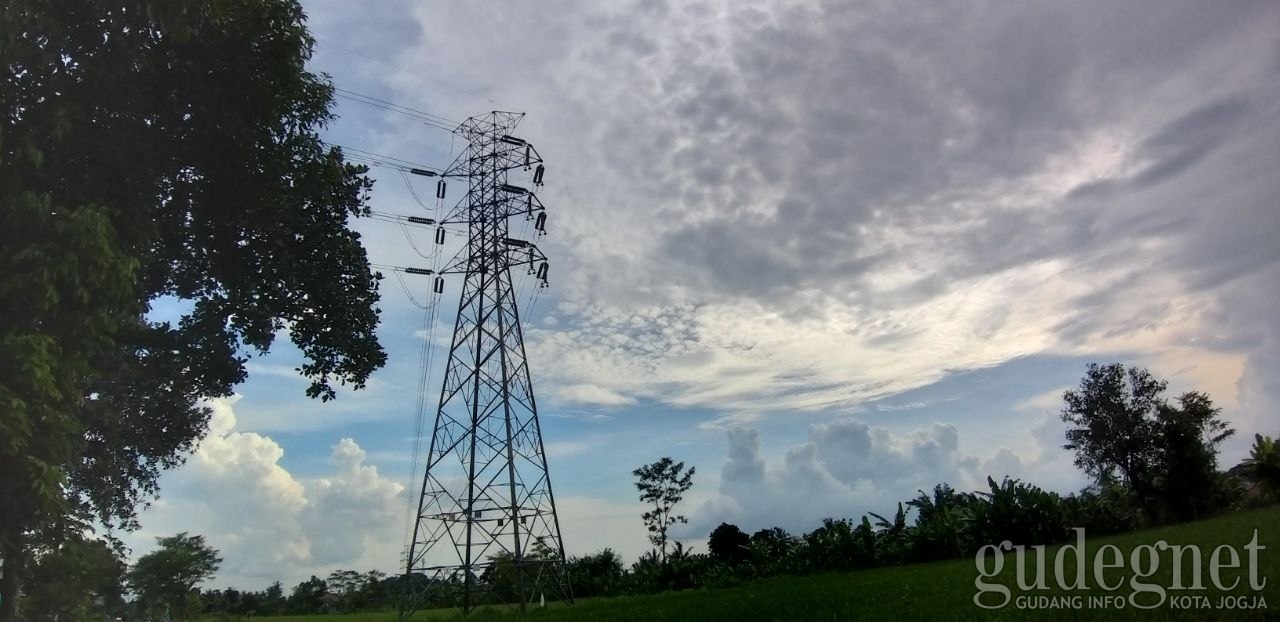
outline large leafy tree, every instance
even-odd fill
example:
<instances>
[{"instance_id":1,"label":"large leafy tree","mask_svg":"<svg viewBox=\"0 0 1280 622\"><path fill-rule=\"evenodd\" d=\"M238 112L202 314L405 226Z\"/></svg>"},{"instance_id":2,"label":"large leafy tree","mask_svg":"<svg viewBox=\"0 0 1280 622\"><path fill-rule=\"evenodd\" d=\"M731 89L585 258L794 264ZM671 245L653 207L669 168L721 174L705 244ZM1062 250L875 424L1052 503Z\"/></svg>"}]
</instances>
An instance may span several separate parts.
<instances>
[{"instance_id":1,"label":"large leafy tree","mask_svg":"<svg viewBox=\"0 0 1280 622\"><path fill-rule=\"evenodd\" d=\"M685 467L684 462L677 462L669 457L664 457L658 461L635 469L632 474L637 478L636 484L640 501L653 505L652 509L645 512L641 517L649 532L650 542L660 549L663 561L667 560L668 529L677 522L687 523L687 517L673 513L675 506L683 499L683 495L691 488L696 467Z\"/></svg>"},{"instance_id":2,"label":"large leafy tree","mask_svg":"<svg viewBox=\"0 0 1280 622\"><path fill-rule=\"evenodd\" d=\"M311 380L308 396L330 399L338 382L361 386L386 357L374 334L377 322L377 277L347 219L366 214L370 180L317 134L331 118L332 86L304 68L314 43L295 0L229 0L207 3L146 1L11 0L0 11L0 286L0 496L0 554L6 570L0 583L0 620L13 620L20 573L31 560L36 538L78 530L90 520L114 527L135 527L135 509L151 496L160 470L178 464L205 432L208 415L200 400L228 394L245 376L246 355L269 348L277 334L286 333L305 358L298 371ZM147 316L153 302L177 299L186 312L174 321L154 321Z\"/></svg>"},{"instance_id":3,"label":"large leafy tree","mask_svg":"<svg viewBox=\"0 0 1280 622\"><path fill-rule=\"evenodd\" d=\"M1065 391L1061 419L1069 425L1064 448L1075 451L1075 461L1101 488L1116 480L1129 488L1149 518L1191 519L1219 503L1221 480L1217 471L1217 445L1234 433L1206 394L1195 392L1184 393L1172 403L1163 396L1168 383L1153 376L1148 370L1116 363L1105 365L1089 364L1078 389Z\"/></svg>"},{"instance_id":4,"label":"large leafy tree","mask_svg":"<svg viewBox=\"0 0 1280 622\"><path fill-rule=\"evenodd\" d=\"M1100 485L1114 479L1119 479L1141 495L1149 493L1153 485L1155 413L1163 402L1161 395L1167 387L1167 383L1152 376L1147 370L1115 363L1106 365L1089 364L1078 388L1064 392L1064 406L1060 417L1071 427L1067 430L1064 448L1075 452L1075 464Z\"/></svg>"},{"instance_id":5,"label":"large leafy tree","mask_svg":"<svg viewBox=\"0 0 1280 622\"><path fill-rule=\"evenodd\" d=\"M218 555L218 551L207 545L203 537L182 532L174 536L157 538L158 549L142 556L127 572L126 579L130 589L148 609L162 609L167 607L173 616L185 619L199 612L193 609L191 595L198 585L214 576L222 560Z\"/></svg>"}]
</instances>

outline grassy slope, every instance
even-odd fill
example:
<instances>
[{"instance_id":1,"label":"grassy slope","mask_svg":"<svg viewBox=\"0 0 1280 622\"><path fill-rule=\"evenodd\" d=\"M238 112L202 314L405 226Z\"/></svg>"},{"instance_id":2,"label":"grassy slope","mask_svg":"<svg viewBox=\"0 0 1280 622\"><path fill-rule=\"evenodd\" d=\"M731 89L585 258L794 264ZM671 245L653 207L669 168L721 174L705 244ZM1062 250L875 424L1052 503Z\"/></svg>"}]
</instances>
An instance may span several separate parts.
<instances>
[{"instance_id":1,"label":"grassy slope","mask_svg":"<svg viewBox=\"0 0 1280 622\"><path fill-rule=\"evenodd\" d=\"M1092 590L1072 594L1128 596L1131 592L1127 582L1133 568L1128 562L1132 548L1162 540L1172 544L1201 546L1204 554L1204 591L1168 593L1206 595L1216 608L1220 594L1208 576L1209 554L1218 545L1231 544L1243 555L1255 529L1265 550L1259 551L1259 576L1267 580L1261 593L1249 590L1247 571L1223 570L1224 584L1236 576L1242 577L1239 587L1228 594L1264 596L1268 611L1173 610L1168 603L1149 612L1135 609L1018 610L1010 606L998 611L985 611L974 606L975 560L968 559L805 577L778 577L728 589L687 591L646 596L594 599L570 606L530 612L529 619L551 621L602 620L666 621L720 619L747 620L959 620L982 619L1021 620L1164 619L1280 619L1280 506L1203 521L1088 541L1086 556L1091 560L1097 548L1110 543L1123 550L1127 568L1108 571L1108 584L1124 579L1124 588L1106 593L1097 587L1091 570L1085 574ZM1000 581L1011 587L1014 594L1061 595L1065 593L1055 587L1045 591L1023 592L1016 588L1013 556L1008 554ZM1164 551L1158 572L1144 583L1172 586L1171 553ZM395 618L387 613L352 616L321 616L327 622L387 622ZM513 619L513 612L481 612L470 618L476 620ZM1047 549L1047 584L1054 586L1053 560L1058 547ZM442 619L444 612L425 612L414 619ZM305 617L270 619L280 622L304 622ZM1067 563L1067 577L1074 576L1074 563ZM1190 573L1184 569L1185 584L1190 584ZM1034 568L1034 558L1028 558L1028 568Z\"/></svg>"}]
</instances>

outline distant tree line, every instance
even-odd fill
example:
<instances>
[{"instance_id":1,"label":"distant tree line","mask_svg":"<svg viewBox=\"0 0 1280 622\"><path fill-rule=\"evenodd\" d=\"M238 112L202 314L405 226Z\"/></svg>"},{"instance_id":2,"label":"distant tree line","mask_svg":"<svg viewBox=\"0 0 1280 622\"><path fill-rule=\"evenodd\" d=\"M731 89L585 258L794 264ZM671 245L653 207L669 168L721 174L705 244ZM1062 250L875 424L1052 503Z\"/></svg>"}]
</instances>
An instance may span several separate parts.
<instances>
[{"instance_id":1,"label":"distant tree line","mask_svg":"<svg viewBox=\"0 0 1280 622\"><path fill-rule=\"evenodd\" d=\"M209 615L243 616L266 615L306 615L332 613L349 613L394 610L403 590L404 578L399 576L391 577L378 570L359 572L352 570L337 570L322 578L312 576L296 585L287 593L279 581L260 591L241 591L233 588L204 590L201 594L202 611Z\"/></svg>"},{"instance_id":2,"label":"distant tree line","mask_svg":"<svg viewBox=\"0 0 1280 622\"><path fill-rule=\"evenodd\" d=\"M626 569L612 550L569 560L577 596L603 596L731 585L773 575L830 572L972 556L983 546L1004 541L1029 546L1065 542L1079 526L1091 536L1114 534L1255 507L1280 500L1280 453L1273 438L1257 435L1249 458L1225 473L1218 468L1218 445L1234 433L1206 394L1192 390L1171 400L1163 397L1168 385L1145 369L1117 364L1089 365L1079 387L1065 392L1061 419L1069 425L1064 447L1074 452L1075 462L1093 481L1086 489L1065 496L1017 479L988 477L983 490L958 491L945 482L900 503L890 516L870 513L859 518L825 518L815 530L796 536L777 526L749 533L723 522L710 534L707 553L693 553L678 542L666 553L668 518L656 520L652 509L643 518L656 548ZM681 519L670 508L691 485L692 470L681 472L682 464L668 458L636 470L642 502L656 503L662 517ZM673 502L664 506L652 491L665 492Z\"/></svg>"}]
</instances>

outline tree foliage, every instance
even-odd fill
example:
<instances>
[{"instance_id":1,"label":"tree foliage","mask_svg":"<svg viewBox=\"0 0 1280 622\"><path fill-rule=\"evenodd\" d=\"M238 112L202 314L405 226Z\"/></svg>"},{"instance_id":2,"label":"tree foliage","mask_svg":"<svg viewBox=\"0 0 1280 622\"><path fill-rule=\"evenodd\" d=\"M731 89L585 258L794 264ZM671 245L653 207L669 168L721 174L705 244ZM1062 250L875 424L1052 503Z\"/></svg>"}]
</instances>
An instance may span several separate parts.
<instances>
[{"instance_id":1,"label":"tree foliage","mask_svg":"<svg viewBox=\"0 0 1280 622\"><path fill-rule=\"evenodd\" d=\"M751 559L751 569L756 576L769 576L786 572L793 572L797 570L794 563L797 552L803 541L778 526L760 530L751 535L750 543Z\"/></svg>"},{"instance_id":2,"label":"tree foliage","mask_svg":"<svg viewBox=\"0 0 1280 622\"><path fill-rule=\"evenodd\" d=\"M158 549L142 556L128 571L126 579L131 591L149 608L168 608L172 615L185 620L200 611L191 609L190 596L199 584L215 575L222 560L215 549L207 545L203 536L182 533L173 536L157 538Z\"/></svg>"},{"instance_id":3,"label":"tree foliage","mask_svg":"<svg viewBox=\"0 0 1280 622\"><path fill-rule=\"evenodd\" d=\"M1148 520L1186 520L1220 509L1227 501L1223 479L1217 471L1217 446L1234 433L1205 393L1186 392L1171 403L1162 396L1168 385L1144 369L1115 363L1102 366L1090 363L1078 389L1065 391L1061 419L1070 425L1064 447L1075 452L1075 463L1101 487L1118 480L1132 491Z\"/></svg>"},{"instance_id":4,"label":"tree foliage","mask_svg":"<svg viewBox=\"0 0 1280 622\"><path fill-rule=\"evenodd\" d=\"M967 508L972 505L974 498L971 493L957 493L950 485L943 483L935 486L931 495L919 490L916 498L906 504L916 510L915 538L917 551L922 560L943 559L960 556L965 552L964 534L969 516Z\"/></svg>"},{"instance_id":5,"label":"tree foliage","mask_svg":"<svg viewBox=\"0 0 1280 622\"><path fill-rule=\"evenodd\" d=\"M711 556L716 559L734 565L746 561L750 556L750 548L751 538L738 527L727 523L722 523L710 533L708 547Z\"/></svg>"},{"instance_id":6,"label":"tree foliage","mask_svg":"<svg viewBox=\"0 0 1280 622\"><path fill-rule=\"evenodd\" d=\"M0 54L7 68L0 77L0 344L0 473L0 553L8 569L0 586L0 619L12 619L20 571L31 559L39 533L73 532L90 520L129 529L162 469L177 465L205 431L208 413L199 400L228 394L244 378L247 353L266 350L285 331L306 360L298 370L311 381L307 395L330 400L338 382L361 387L386 357L375 337L377 280L348 218L366 214L370 179L319 138L318 131L331 120L332 86L304 68L314 44L295 0L236 0L197 4L131 0L103 4L68 0L13 0L0 13ZM147 314L160 299L179 300L186 312L173 321L154 321Z\"/></svg>"},{"instance_id":7,"label":"tree foliage","mask_svg":"<svg viewBox=\"0 0 1280 622\"><path fill-rule=\"evenodd\" d=\"M607 548L598 553L590 555L570 557L567 561L567 570L575 598L586 598L600 596L613 596L618 594L623 580L624 570L622 561L618 554L611 549Z\"/></svg>"},{"instance_id":8,"label":"tree foliage","mask_svg":"<svg viewBox=\"0 0 1280 622\"><path fill-rule=\"evenodd\" d=\"M293 588L288 599L288 612L292 614L306 614L319 613L324 606L323 597L327 592L327 582L313 575L309 579L300 583Z\"/></svg>"},{"instance_id":9,"label":"tree foliage","mask_svg":"<svg viewBox=\"0 0 1280 622\"><path fill-rule=\"evenodd\" d=\"M124 594L124 577L126 566L118 551L106 542L77 534L61 542L38 551L30 569L30 580L25 591L23 618L31 620L79 620L113 618L122 615L125 609Z\"/></svg>"},{"instance_id":10,"label":"tree foliage","mask_svg":"<svg viewBox=\"0 0 1280 622\"><path fill-rule=\"evenodd\" d=\"M1249 456L1241 465L1242 476L1247 480L1259 486L1263 492L1274 500L1280 499L1280 447L1274 438L1255 433L1255 441L1250 450Z\"/></svg>"},{"instance_id":11,"label":"tree foliage","mask_svg":"<svg viewBox=\"0 0 1280 622\"><path fill-rule=\"evenodd\" d=\"M1100 484L1118 477L1140 494L1149 493L1155 456L1153 443L1155 415L1168 384L1152 376L1147 370L1135 367L1127 368L1119 363L1102 366L1090 363L1077 391L1069 390L1064 393L1065 406L1061 413L1062 420L1071 426L1066 433L1064 448L1075 452L1075 465Z\"/></svg>"},{"instance_id":12,"label":"tree foliage","mask_svg":"<svg viewBox=\"0 0 1280 622\"><path fill-rule=\"evenodd\" d=\"M660 549L663 561L667 559L668 529L675 523L688 523L687 518L673 513L675 507L691 487L696 468L691 466L686 469L683 462L675 462L669 457L664 457L654 463L635 469L632 474L638 478L635 484L642 502L652 504L654 508L641 515L648 531L651 543Z\"/></svg>"},{"instance_id":13,"label":"tree foliage","mask_svg":"<svg viewBox=\"0 0 1280 622\"><path fill-rule=\"evenodd\" d=\"M1217 446L1235 433L1219 416L1221 409L1215 408L1207 395L1197 392L1188 392L1178 397L1174 403L1162 404L1157 412L1155 441L1158 470L1154 478L1155 492L1162 514L1161 518L1167 520L1192 520L1216 513L1231 502L1227 479L1218 471Z\"/></svg>"}]
</instances>

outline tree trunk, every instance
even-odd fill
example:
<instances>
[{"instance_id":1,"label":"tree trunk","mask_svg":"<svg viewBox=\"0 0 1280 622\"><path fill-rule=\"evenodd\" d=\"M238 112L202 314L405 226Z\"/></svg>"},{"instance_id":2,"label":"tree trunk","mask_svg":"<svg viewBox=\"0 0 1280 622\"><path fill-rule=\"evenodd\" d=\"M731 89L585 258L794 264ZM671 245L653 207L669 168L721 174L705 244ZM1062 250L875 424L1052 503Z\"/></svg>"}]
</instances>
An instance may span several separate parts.
<instances>
[{"instance_id":1,"label":"tree trunk","mask_svg":"<svg viewBox=\"0 0 1280 622\"><path fill-rule=\"evenodd\" d=\"M3 574L0 578L0 622L16 622L17 618L18 591L19 587L19 572L22 565L22 553L16 543L11 545L0 544L0 557L3 561ZM16 539L2 538L2 542L16 542Z\"/></svg>"}]
</instances>

